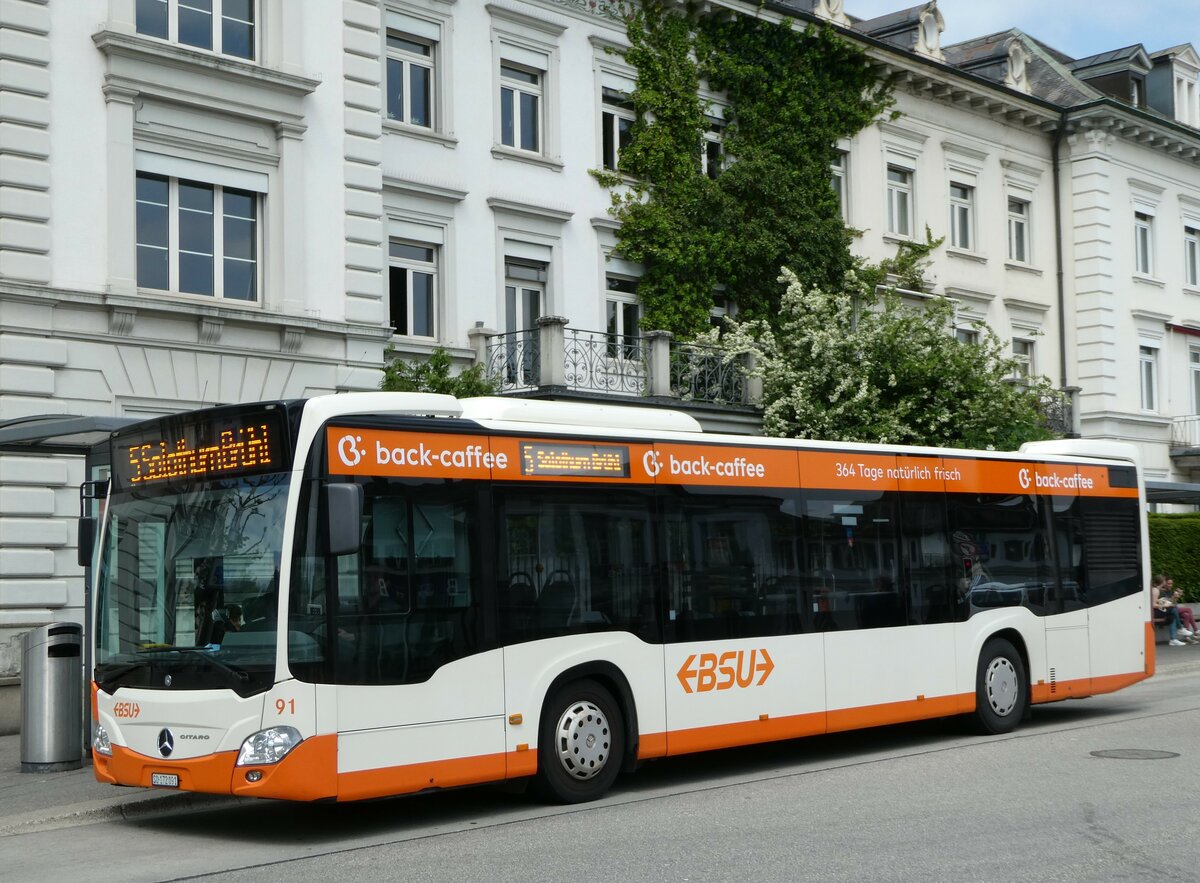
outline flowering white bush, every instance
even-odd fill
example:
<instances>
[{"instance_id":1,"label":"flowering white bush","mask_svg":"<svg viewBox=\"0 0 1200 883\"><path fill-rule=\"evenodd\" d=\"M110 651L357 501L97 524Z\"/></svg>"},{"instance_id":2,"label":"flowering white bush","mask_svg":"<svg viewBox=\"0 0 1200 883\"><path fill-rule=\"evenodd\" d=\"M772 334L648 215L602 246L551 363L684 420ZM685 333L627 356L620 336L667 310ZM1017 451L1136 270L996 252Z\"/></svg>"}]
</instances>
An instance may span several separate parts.
<instances>
[{"instance_id":1,"label":"flowering white bush","mask_svg":"<svg viewBox=\"0 0 1200 883\"><path fill-rule=\"evenodd\" d=\"M847 274L841 291L803 290L795 275L785 268L779 280L786 285L779 317L773 322L731 322L720 343L727 360L748 353L754 355L752 374L763 381L764 431L771 436L1011 450L1028 440L1052 437L1042 418L1041 401L1057 395L1044 377L1014 383L1017 362L1004 356L1001 342L987 326L978 325L979 341L971 344L959 342L953 334L954 304L934 296L917 306L904 304L893 289L879 295L853 272Z\"/></svg>"}]
</instances>

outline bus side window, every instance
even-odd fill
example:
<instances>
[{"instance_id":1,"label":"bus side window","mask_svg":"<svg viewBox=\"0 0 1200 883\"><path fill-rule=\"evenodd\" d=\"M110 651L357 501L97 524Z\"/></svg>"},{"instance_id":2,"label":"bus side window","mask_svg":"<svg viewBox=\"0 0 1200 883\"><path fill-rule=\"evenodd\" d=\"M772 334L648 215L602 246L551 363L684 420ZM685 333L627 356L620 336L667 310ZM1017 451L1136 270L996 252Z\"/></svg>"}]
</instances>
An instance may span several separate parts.
<instances>
[{"instance_id":1,"label":"bus side window","mask_svg":"<svg viewBox=\"0 0 1200 883\"><path fill-rule=\"evenodd\" d=\"M906 623L906 603L900 584L896 506L896 494L883 492L814 490L800 492L803 505L807 572L817 629L825 631L901 626Z\"/></svg>"}]
</instances>

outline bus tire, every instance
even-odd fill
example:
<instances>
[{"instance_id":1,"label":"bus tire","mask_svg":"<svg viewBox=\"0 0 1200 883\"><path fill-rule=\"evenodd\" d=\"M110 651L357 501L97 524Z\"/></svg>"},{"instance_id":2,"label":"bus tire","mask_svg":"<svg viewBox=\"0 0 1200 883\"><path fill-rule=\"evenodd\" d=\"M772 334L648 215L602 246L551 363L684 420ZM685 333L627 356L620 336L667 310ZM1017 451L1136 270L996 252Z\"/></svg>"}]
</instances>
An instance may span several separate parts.
<instances>
[{"instance_id":1,"label":"bus tire","mask_svg":"<svg viewBox=\"0 0 1200 883\"><path fill-rule=\"evenodd\" d=\"M983 734L992 735L1012 732L1022 719L1029 704L1029 685L1025 665L1021 655L1009 640L997 638L985 643L979 658L977 670L976 705L974 723L977 730Z\"/></svg>"},{"instance_id":2,"label":"bus tire","mask_svg":"<svg viewBox=\"0 0 1200 883\"><path fill-rule=\"evenodd\" d=\"M619 773L624 759L624 726L619 707L609 691L593 680L585 679L564 685L545 705L540 725L537 784L542 799L560 803L581 803L597 799L609 790Z\"/></svg>"}]
</instances>

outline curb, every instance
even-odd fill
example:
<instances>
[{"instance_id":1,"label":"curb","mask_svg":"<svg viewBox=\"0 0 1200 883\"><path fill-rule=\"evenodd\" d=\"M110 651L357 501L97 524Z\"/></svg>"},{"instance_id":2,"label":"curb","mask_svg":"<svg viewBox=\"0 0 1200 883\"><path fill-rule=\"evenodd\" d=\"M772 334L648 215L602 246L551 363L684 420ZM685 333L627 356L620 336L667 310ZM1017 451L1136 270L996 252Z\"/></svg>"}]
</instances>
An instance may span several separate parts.
<instances>
[{"instance_id":1,"label":"curb","mask_svg":"<svg viewBox=\"0 0 1200 883\"><path fill-rule=\"evenodd\" d=\"M250 802L253 798L240 798L227 795L181 792L172 794L149 794L114 803L111 798L84 802L65 807L58 807L14 816L0 822L0 838L21 834L121 820L130 821L154 816L179 814L221 806L231 807Z\"/></svg>"}]
</instances>

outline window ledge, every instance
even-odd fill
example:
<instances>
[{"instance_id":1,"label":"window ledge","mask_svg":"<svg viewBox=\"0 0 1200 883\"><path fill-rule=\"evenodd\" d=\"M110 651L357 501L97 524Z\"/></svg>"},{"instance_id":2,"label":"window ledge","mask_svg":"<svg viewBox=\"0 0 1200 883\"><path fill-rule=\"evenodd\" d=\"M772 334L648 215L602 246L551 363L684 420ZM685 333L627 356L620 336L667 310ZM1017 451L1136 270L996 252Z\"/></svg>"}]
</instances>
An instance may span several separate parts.
<instances>
[{"instance_id":1,"label":"window ledge","mask_svg":"<svg viewBox=\"0 0 1200 883\"><path fill-rule=\"evenodd\" d=\"M1182 292L1187 295L1200 296L1200 287L1186 285L1182 288Z\"/></svg>"},{"instance_id":2,"label":"window ledge","mask_svg":"<svg viewBox=\"0 0 1200 883\"><path fill-rule=\"evenodd\" d=\"M383 122L383 131L388 134L394 134L437 143L448 148L455 148L459 142L457 138L429 128L408 124L385 118Z\"/></svg>"},{"instance_id":3,"label":"window ledge","mask_svg":"<svg viewBox=\"0 0 1200 883\"><path fill-rule=\"evenodd\" d=\"M883 242L897 245L904 244L916 244L917 240L913 239L912 237L890 232L882 234Z\"/></svg>"},{"instance_id":4,"label":"window ledge","mask_svg":"<svg viewBox=\"0 0 1200 883\"><path fill-rule=\"evenodd\" d=\"M1043 271L1029 264L1013 261L1006 261L1004 267L1009 270L1026 273L1038 276L1043 276Z\"/></svg>"},{"instance_id":5,"label":"window ledge","mask_svg":"<svg viewBox=\"0 0 1200 883\"><path fill-rule=\"evenodd\" d=\"M391 336L391 328L273 311L253 302L218 300L200 295L177 294L157 289L138 288L136 295L111 293L103 296L103 302L108 306L128 310L136 314L174 315L192 320L204 316L258 325L281 326L292 326L309 330L353 337L385 340Z\"/></svg>"},{"instance_id":6,"label":"window ledge","mask_svg":"<svg viewBox=\"0 0 1200 883\"><path fill-rule=\"evenodd\" d=\"M954 247L947 247L946 252L949 257L976 262L977 263L986 264L988 260L985 256L976 252L965 249Z\"/></svg>"},{"instance_id":7,"label":"window ledge","mask_svg":"<svg viewBox=\"0 0 1200 883\"><path fill-rule=\"evenodd\" d=\"M1163 281L1147 275L1135 273L1133 276L1133 282L1160 288L1165 288L1167 284Z\"/></svg>"},{"instance_id":8,"label":"window ledge","mask_svg":"<svg viewBox=\"0 0 1200 883\"><path fill-rule=\"evenodd\" d=\"M213 53L153 38L102 30L92 35L92 41L107 58L104 95L111 100L113 94L150 95L181 104L239 114L255 119L301 126L304 116L302 103L304 98L315 91L322 81L265 67L259 63Z\"/></svg>"},{"instance_id":9,"label":"window ledge","mask_svg":"<svg viewBox=\"0 0 1200 883\"><path fill-rule=\"evenodd\" d=\"M495 144L491 151L494 158L502 160L512 160L550 169L557 172L561 172L565 164L559 160L550 158L544 155L516 149L500 144Z\"/></svg>"},{"instance_id":10,"label":"window ledge","mask_svg":"<svg viewBox=\"0 0 1200 883\"><path fill-rule=\"evenodd\" d=\"M391 337L389 345L393 350L392 359L401 359L411 356L428 356L440 348L445 350L455 361L474 362L476 355L475 350L468 347L461 347L444 344L433 338L409 336L395 334Z\"/></svg>"}]
</instances>

